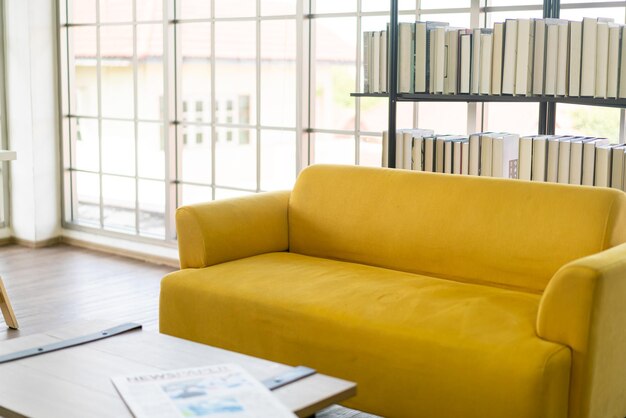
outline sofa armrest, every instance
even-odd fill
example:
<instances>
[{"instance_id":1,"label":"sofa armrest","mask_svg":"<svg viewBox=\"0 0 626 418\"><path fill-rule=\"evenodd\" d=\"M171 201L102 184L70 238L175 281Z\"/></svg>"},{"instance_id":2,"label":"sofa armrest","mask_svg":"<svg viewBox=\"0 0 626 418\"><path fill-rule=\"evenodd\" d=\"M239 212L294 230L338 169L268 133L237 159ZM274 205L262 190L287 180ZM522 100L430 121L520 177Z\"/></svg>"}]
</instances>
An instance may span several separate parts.
<instances>
[{"instance_id":1,"label":"sofa armrest","mask_svg":"<svg viewBox=\"0 0 626 418\"><path fill-rule=\"evenodd\" d=\"M569 263L553 276L542 297L537 318L537 333L542 338L569 346L572 351L572 375L570 387L570 418L621 417L626 416L626 243Z\"/></svg>"},{"instance_id":2,"label":"sofa armrest","mask_svg":"<svg viewBox=\"0 0 626 418\"><path fill-rule=\"evenodd\" d=\"M262 193L250 196L179 207L176 212L176 225L181 269L188 268L200 268L224 262L269 252L288 250L288 213L289 191Z\"/></svg>"}]
</instances>

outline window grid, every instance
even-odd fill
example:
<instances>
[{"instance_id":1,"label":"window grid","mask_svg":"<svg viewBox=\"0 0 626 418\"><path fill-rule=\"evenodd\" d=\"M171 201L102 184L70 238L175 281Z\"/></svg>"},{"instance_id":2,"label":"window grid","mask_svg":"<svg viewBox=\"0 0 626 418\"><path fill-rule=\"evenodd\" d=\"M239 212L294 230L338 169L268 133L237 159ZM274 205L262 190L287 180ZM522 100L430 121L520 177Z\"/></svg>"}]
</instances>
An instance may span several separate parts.
<instances>
[{"instance_id":1,"label":"window grid","mask_svg":"<svg viewBox=\"0 0 626 418\"><path fill-rule=\"evenodd\" d=\"M10 221L10 211L9 180L8 173L3 170L8 167L8 163L0 163L0 229L7 227ZM0 44L0 49L0 149L7 149L7 141L5 117L5 113L6 103L5 99L4 72L4 44ZM4 40L4 9L0 7L0 35Z\"/></svg>"}]
</instances>

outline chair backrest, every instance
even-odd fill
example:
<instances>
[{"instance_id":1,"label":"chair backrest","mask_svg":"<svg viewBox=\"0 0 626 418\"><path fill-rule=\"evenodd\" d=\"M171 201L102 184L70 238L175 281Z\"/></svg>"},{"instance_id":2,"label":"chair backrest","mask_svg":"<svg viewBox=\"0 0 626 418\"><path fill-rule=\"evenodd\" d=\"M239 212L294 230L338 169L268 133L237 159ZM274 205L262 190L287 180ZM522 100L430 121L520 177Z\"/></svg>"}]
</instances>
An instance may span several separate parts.
<instances>
[{"instance_id":1,"label":"chair backrest","mask_svg":"<svg viewBox=\"0 0 626 418\"><path fill-rule=\"evenodd\" d=\"M457 280L512 288L541 293L553 275L564 263L598 252L626 241L626 193L613 189L563 185L479 177L415 172L400 170L344 166L314 165L302 171L290 196L289 211L289 247L291 252L313 256L354 262Z\"/></svg>"}]
</instances>

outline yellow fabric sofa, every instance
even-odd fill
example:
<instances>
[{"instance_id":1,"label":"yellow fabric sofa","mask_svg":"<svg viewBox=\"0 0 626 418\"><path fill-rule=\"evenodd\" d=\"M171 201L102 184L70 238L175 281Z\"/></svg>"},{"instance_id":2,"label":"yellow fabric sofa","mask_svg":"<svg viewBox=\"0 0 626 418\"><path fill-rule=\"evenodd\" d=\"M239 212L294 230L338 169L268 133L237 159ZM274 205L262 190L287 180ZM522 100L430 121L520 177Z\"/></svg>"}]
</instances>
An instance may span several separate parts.
<instances>
[{"instance_id":1,"label":"yellow fabric sofa","mask_svg":"<svg viewBox=\"0 0 626 418\"><path fill-rule=\"evenodd\" d=\"M388 417L435 418L605 418L626 416L626 243L626 195L618 190L358 167L318 165L303 169L292 192L275 192L178 208L176 215L181 269L162 279L160 302L160 330L164 333L289 364L303 364L358 383L358 395L345 405Z\"/></svg>"}]
</instances>

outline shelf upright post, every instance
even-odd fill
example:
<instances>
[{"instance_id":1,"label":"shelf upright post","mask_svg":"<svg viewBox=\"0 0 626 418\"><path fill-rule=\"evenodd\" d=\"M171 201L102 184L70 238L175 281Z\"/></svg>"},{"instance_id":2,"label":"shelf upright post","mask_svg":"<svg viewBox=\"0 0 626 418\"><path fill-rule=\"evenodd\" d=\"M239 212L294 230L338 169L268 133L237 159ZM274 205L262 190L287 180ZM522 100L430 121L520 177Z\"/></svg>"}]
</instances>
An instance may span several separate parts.
<instances>
[{"instance_id":1,"label":"shelf upright post","mask_svg":"<svg viewBox=\"0 0 626 418\"><path fill-rule=\"evenodd\" d=\"M548 102L546 110L547 110L546 119L546 133L550 135L555 135L556 117L556 102ZM551 0L550 8L551 6L551 12L550 17L555 18L560 18L560 0Z\"/></svg>"},{"instance_id":2,"label":"shelf upright post","mask_svg":"<svg viewBox=\"0 0 626 418\"><path fill-rule=\"evenodd\" d=\"M550 104L546 102L541 102L539 105L539 119L538 134L544 135L549 133L548 122L548 118L549 108ZM543 18L550 18L552 14L552 0L543 0Z\"/></svg>"},{"instance_id":3,"label":"shelf upright post","mask_svg":"<svg viewBox=\"0 0 626 418\"><path fill-rule=\"evenodd\" d=\"M398 42L398 0L390 0L390 20L388 42L388 85L387 87L389 99L388 126L388 167L395 168L396 154L396 115L397 93L397 82Z\"/></svg>"}]
</instances>

